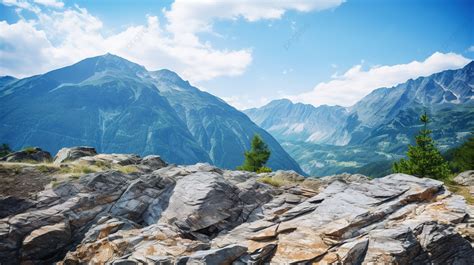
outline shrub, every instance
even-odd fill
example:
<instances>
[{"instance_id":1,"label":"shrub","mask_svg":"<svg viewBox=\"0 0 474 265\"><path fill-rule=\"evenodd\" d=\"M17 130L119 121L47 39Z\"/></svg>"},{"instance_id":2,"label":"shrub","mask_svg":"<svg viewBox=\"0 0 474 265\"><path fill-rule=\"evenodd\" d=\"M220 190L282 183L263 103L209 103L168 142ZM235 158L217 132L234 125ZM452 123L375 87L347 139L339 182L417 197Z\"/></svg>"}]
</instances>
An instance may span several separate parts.
<instances>
[{"instance_id":1,"label":"shrub","mask_svg":"<svg viewBox=\"0 0 474 265\"><path fill-rule=\"evenodd\" d=\"M35 168L42 173L48 173L54 171L55 169L56 168L45 165L40 165Z\"/></svg>"},{"instance_id":2,"label":"shrub","mask_svg":"<svg viewBox=\"0 0 474 265\"><path fill-rule=\"evenodd\" d=\"M268 173L272 172L272 169L268 167L264 166L260 167L256 172L257 173Z\"/></svg>"},{"instance_id":3,"label":"shrub","mask_svg":"<svg viewBox=\"0 0 474 265\"><path fill-rule=\"evenodd\" d=\"M36 152L36 148L34 147L29 146L24 148L23 147L22 151L27 153L30 154L34 153Z\"/></svg>"}]
</instances>

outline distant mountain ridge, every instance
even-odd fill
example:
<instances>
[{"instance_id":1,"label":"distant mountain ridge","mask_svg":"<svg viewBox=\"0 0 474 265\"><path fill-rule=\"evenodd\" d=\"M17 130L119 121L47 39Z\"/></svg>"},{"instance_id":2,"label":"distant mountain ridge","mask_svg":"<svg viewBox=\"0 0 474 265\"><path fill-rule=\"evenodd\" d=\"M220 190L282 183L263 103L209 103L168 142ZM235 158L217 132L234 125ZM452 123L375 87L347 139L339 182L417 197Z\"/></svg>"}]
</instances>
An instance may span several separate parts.
<instances>
[{"instance_id":1,"label":"distant mountain ridge","mask_svg":"<svg viewBox=\"0 0 474 265\"><path fill-rule=\"evenodd\" d=\"M62 68L43 74L22 79L0 78L0 103L2 107L0 118L0 141L10 144L12 148L17 149L26 146L40 146L53 153L65 146L90 145L96 147L99 152L136 153L141 155L158 154L172 163L191 164L198 162L208 162L224 168L234 168L242 163L244 151L249 148L251 137L256 133L260 134L273 151L268 165L275 169L291 169L303 173L297 163L287 154L273 137L255 124L245 115L218 98L194 87L170 70L150 71L139 65L112 54L106 55L88 58L70 66Z\"/></svg>"},{"instance_id":2,"label":"distant mountain ridge","mask_svg":"<svg viewBox=\"0 0 474 265\"><path fill-rule=\"evenodd\" d=\"M288 100L276 100L260 108L249 109L244 111L252 120L274 135L282 145L300 164L306 172L317 175L339 173L345 171L354 172L371 163L402 158L408 144L413 142L413 137L419 129L418 117L423 111L427 111L433 121L430 125L434 132L434 136L442 150L460 144L469 133L474 130L474 62L471 62L461 69L444 71L425 77L419 77L393 87L376 89L348 109L338 106L323 106L315 107L311 105L298 103L295 104ZM365 152L373 153L372 157L366 157Z\"/></svg>"}]
</instances>

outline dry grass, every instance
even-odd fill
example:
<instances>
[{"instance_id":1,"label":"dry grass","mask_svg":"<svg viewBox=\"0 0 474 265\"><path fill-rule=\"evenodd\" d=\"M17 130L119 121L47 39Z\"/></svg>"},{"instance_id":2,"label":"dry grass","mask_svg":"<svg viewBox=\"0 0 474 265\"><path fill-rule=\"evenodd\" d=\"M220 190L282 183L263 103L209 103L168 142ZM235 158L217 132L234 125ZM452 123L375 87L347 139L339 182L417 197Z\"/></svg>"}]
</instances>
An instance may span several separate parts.
<instances>
[{"instance_id":1,"label":"dry grass","mask_svg":"<svg viewBox=\"0 0 474 265\"><path fill-rule=\"evenodd\" d=\"M121 166L117 168L117 170L125 174L129 174L134 173L139 171L137 167L132 165L129 165L125 166Z\"/></svg>"},{"instance_id":2,"label":"dry grass","mask_svg":"<svg viewBox=\"0 0 474 265\"><path fill-rule=\"evenodd\" d=\"M470 192L470 187L466 186L459 185L451 183L447 184L445 183L446 187L447 185L448 190L456 194L463 196L467 203L473 205L474 205L474 198Z\"/></svg>"},{"instance_id":3,"label":"dry grass","mask_svg":"<svg viewBox=\"0 0 474 265\"><path fill-rule=\"evenodd\" d=\"M257 181L274 186L275 187L280 187L286 185L291 184L291 183L282 179L275 179L269 176L264 176L266 177L260 177Z\"/></svg>"}]
</instances>

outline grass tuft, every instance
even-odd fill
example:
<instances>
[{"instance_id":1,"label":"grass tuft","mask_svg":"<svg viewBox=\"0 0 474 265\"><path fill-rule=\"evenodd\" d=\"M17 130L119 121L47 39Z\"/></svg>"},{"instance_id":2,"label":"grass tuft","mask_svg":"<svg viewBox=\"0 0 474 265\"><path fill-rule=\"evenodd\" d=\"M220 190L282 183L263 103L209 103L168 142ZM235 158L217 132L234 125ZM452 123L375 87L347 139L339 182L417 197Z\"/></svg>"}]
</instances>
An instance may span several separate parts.
<instances>
[{"instance_id":1,"label":"grass tuft","mask_svg":"<svg viewBox=\"0 0 474 265\"><path fill-rule=\"evenodd\" d=\"M137 167L132 165L126 165L128 166L123 166L119 168L118 167L118 171L123 172L121 173L129 174L134 173L139 171Z\"/></svg>"},{"instance_id":2,"label":"grass tuft","mask_svg":"<svg viewBox=\"0 0 474 265\"><path fill-rule=\"evenodd\" d=\"M269 176L264 176L266 177L261 177L257 179L257 181L274 186L275 187L280 187L285 185L289 183L288 182L284 180L280 179L275 179Z\"/></svg>"}]
</instances>

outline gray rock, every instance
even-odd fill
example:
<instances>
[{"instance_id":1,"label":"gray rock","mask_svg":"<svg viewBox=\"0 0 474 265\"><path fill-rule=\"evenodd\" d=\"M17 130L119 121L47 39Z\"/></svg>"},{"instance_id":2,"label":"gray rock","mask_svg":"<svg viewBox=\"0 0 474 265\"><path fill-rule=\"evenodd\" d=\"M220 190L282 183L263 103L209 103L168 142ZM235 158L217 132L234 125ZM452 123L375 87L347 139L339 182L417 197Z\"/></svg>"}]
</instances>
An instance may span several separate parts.
<instances>
[{"instance_id":1,"label":"gray rock","mask_svg":"<svg viewBox=\"0 0 474 265\"><path fill-rule=\"evenodd\" d=\"M136 165L140 163L141 159L139 156L132 154L97 154L99 155L92 156L88 156L82 157L76 160L76 161L80 163L83 162L90 164L96 164L100 161L101 162L121 165L122 166L132 165Z\"/></svg>"},{"instance_id":2,"label":"gray rock","mask_svg":"<svg viewBox=\"0 0 474 265\"><path fill-rule=\"evenodd\" d=\"M430 258L430 262L433 264L474 264L474 250L469 242L453 229L454 227L444 224L439 224L433 221L431 222L423 223L414 230L417 237L422 247L428 254Z\"/></svg>"},{"instance_id":3,"label":"gray rock","mask_svg":"<svg viewBox=\"0 0 474 265\"><path fill-rule=\"evenodd\" d=\"M0 157L0 161L13 162L31 162L29 161L38 162L49 162L53 159L52 158L49 152L45 151L44 152L41 148L36 147L32 148L29 148L25 150L15 152L1 158Z\"/></svg>"},{"instance_id":4,"label":"gray rock","mask_svg":"<svg viewBox=\"0 0 474 265\"><path fill-rule=\"evenodd\" d=\"M112 262L108 264L115 265L138 265L142 263L139 263L139 262L135 260L125 259L117 259L119 260L115 260Z\"/></svg>"},{"instance_id":5,"label":"gray rock","mask_svg":"<svg viewBox=\"0 0 474 265\"><path fill-rule=\"evenodd\" d=\"M0 219L8 216L20 213L33 206L34 206L34 202L28 199L23 198L19 198L11 196L6 196L8 197L0 197Z\"/></svg>"},{"instance_id":6,"label":"gray rock","mask_svg":"<svg viewBox=\"0 0 474 265\"><path fill-rule=\"evenodd\" d=\"M384 264L413 264L416 260L419 262L427 263L426 257L423 253L423 251L412 230L405 226L401 226L395 228L375 230L369 233L369 243L366 255L364 259L363 263Z\"/></svg>"},{"instance_id":7,"label":"gray rock","mask_svg":"<svg viewBox=\"0 0 474 265\"><path fill-rule=\"evenodd\" d=\"M470 170L461 173L457 175L454 179L455 182L461 185L469 186L473 186L474 184L474 170Z\"/></svg>"},{"instance_id":8,"label":"gray rock","mask_svg":"<svg viewBox=\"0 0 474 265\"><path fill-rule=\"evenodd\" d=\"M224 180L222 176L212 172L207 173L201 172L197 172L179 179L169 200L169 204L166 210L163 212L162 219L167 222L176 224L181 230L191 232L217 225L227 219L235 216L236 212L233 211L238 201L237 192L237 188Z\"/></svg>"},{"instance_id":9,"label":"gray rock","mask_svg":"<svg viewBox=\"0 0 474 265\"><path fill-rule=\"evenodd\" d=\"M400 174L393 174L383 178L371 180L350 176L317 181L322 184L320 192L306 192L297 176L289 187L276 188L259 182L256 174L237 171L224 171L207 164L184 166L171 165L151 171L151 166L142 164L142 160L132 155L96 155L81 157L75 161L107 161L111 163L136 163L137 167L149 168L132 174L126 174L112 170L84 175L79 178L42 191L24 206L9 211L4 219L0 219L0 264L53 263L68 250L63 260L64 264L264 264L318 263L327 264L391 263L442 264L469 264L472 260L472 245L457 231L463 229L466 238L473 238L468 230L470 209L462 197L451 193L444 188L442 182ZM5 199L0 205L6 205L11 199Z\"/></svg>"},{"instance_id":10,"label":"gray rock","mask_svg":"<svg viewBox=\"0 0 474 265\"><path fill-rule=\"evenodd\" d=\"M205 264L213 264L228 265L245 253L247 252L247 247L242 246L238 245L230 245L225 247L217 249L206 250L202 251L198 251L193 254L189 256L180 258L177 262L177 264L188 264L192 265Z\"/></svg>"},{"instance_id":11,"label":"gray rock","mask_svg":"<svg viewBox=\"0 0 474 265\"><path fill-rule=\"evenodd\" d=\"M80 146L79 147L75 147L65 148L60 149L54 158L54 163L55 165L59 165L64 162L77 160L79 158L89 156L93 156L97 155L96 149L92 147Z\"/></svg>"},{"instance_id":12,"label":"gray rock","mask_svg":"<svg viewBox=\"0 0 474 265\"><path fill-rule=\"evenodd\" d=\"M22 250L21 254L23 259L38 260L42 258L46 257L59 251L63 247L67 245L71 239L71 234L70 227L68 222L62 222L57 224L52 225L44 226L31 232L23 241L22 246Z\"/></svg>"},{"instance_id":13,"label":"gray rock","mask_svg":"<svg viewBox=\"0 0 474 265\"><path fill-rule=\"evenodd\" d=\"M167 166L167 163L161 159L161 157L157 155L150 155L145 157L141 160L140 164L145 166L149 168L153 171Z\"/></svg>"}]
</instances>

